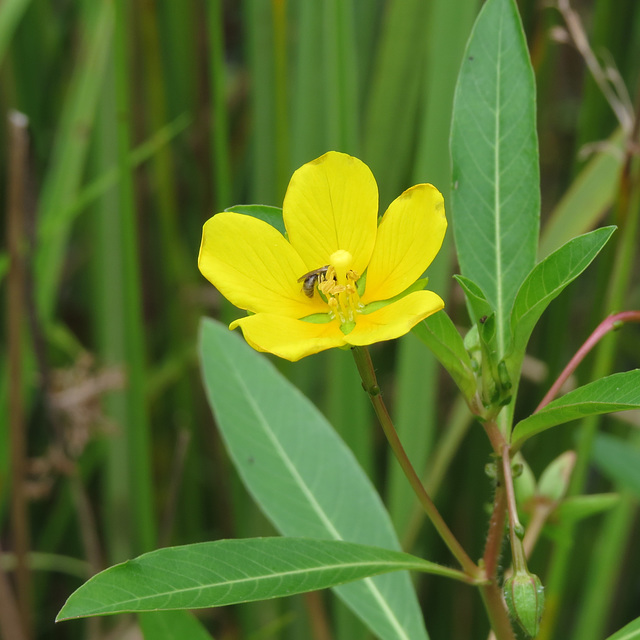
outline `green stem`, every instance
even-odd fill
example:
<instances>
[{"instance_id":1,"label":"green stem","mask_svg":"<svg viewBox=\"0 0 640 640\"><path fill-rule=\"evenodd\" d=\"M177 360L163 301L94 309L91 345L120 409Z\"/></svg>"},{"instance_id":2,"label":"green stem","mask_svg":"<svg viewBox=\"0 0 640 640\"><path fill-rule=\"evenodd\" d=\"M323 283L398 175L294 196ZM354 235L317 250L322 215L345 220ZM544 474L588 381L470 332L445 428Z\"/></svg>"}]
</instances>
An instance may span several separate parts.
<instances>
[{"instance_id":1,"label":"green stem","mask_svg":"<svg viewBox=\"0 0 640 640\"><path fill-rule=\"evenodd\" d=\"M495 581L480 586L480 590L484 605L487 612L494 635L497 640L516 640L510 620L504 604L501 592Z\"/></svg>"},{"instance_id":2,"label":"green stem","mask_svg":"<svg viewBox=\"0 0 640 640\"><path fill-rule=\"evenodd\" d=\"M610 331L619 329L622 324L626 322L636 322L640 323L640 311L626 311L610 315L602 321L572 358L545 396L536 409L534 413L539 411L555 398L564 384L577 367L596 344Z\"/></svg>"},{"instance_id":3,"label":"green stem","mask_svg":"<svg viewBox=\"0 0 640 640\"><path fill-rule=\"evenodd\" d=\"M519 534L523 533L523 528L519 521L515 496L512 471L508 445L504 445L502 451L502 478L505 490L507 506L507 510L509 517L509 531L514 572L523 571L527 571L527 566L526 559L521 538Z\"/></svg>"},{"instance_id":4,"label":"green stem","mask_svg":"<svg viewBox=\"0 0 640 640\"><path fill-rule=\"evenodd\" d=\"M389 443L411 486L430 520L451 552L469 576L478 579L483 579L482 571L470 558L448 527L424 488L407 455L400 441L386 406L382 398L369 352L366 347L353 347L352 351L362 380L363 386L369 396L377 416Z\"/></svg>"},{"instance_id":5,"label":"green stem","mask_svg":"<svg viewBox=\"0 0 640 640\"><path fill-rule=\"evenodd\" d=\"M460 396L455 402L450 416L447 421L447 428L438 442L434 453L429 458L423 481L425 489L430 496L435 496L439 490L440 486L463 439L467 433L473 417L469 410L465 399ZM419 505L415 505L402 540L403 548L412 548L421 528L424 518L424 513Z\"/></svg>"}]
</instances>

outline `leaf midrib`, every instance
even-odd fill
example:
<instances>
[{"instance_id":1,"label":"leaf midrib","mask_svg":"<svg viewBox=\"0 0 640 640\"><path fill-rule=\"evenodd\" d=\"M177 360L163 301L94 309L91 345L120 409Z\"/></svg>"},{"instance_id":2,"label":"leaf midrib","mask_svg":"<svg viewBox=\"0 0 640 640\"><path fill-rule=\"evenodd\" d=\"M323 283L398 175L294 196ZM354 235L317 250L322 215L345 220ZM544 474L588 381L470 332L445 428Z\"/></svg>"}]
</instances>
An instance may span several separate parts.
<instances>
[{"instance_id":1,"label":"leaf midrib","mask_svg":"<svg viewBox=\"0 0 640 640\"><path fill-rule=\"evenodd\" d=\"M234 363L228 360L234 375L245 393L247 401L264 429L266 434L282 457L285 464L305 495L309 497L311 506L323 523L327 523L327 529L334 539L346 541L337 530L311 492L275 436L261 410L255 401L239 372L233 365ZM402 639L410 640L404 629L375 584L370 578L364 578L363 581L385 613L391 624Z\"/></svg>"},{"instance_id":2,"label":"leaf midrib","mask_svg":"<svg viewBox=\"0 0 640 640\"><path fill-rule=\"evenodd\" d=\"M106 605L101 609L95 609L92 613L109 611L114 606L125 606L130 603L137 603L163 597L172 597L198 591L227 586L232 586L259 581L266 581L290 577L300 574L310 575L341 569L346 569L370 566L376 566L381 568L392 567L396 570L420 569L421 565L417 562L405 561L362 561L360 562L343 563L332 565L324 565L317 567L278 572L262 576L248 576L244 578L223 581L218 583L205 583L195 586L154 593L149 595L136 597L129 600L121 600L111 605Z\"/></svg>"},{"instance_id":3,"label":"leaf midrib","mask_svg":"<svg viewBox=\"0 0 640 640\"><path fill-rule=\"evenodd\" d=\"M494 182L495 186L494 195L495 219L496 273L496 291L498 348L501 357L505 353L503 309L502 265L501 234L500 171L500 109L501 87L501 67L502 59L501 55L502 39L502 14L500 14L500 21L498 27L498 59L496 79L496 94L494 156Z\"/></svg>"}]
</instances>

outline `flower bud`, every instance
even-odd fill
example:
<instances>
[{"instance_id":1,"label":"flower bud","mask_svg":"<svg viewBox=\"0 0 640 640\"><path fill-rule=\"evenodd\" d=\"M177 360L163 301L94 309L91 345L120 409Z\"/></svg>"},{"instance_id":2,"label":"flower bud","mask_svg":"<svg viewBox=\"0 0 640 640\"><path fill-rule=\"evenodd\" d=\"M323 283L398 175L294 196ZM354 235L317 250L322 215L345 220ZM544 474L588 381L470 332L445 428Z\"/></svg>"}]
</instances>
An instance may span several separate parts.
<instances>
[{"instance_id":1,"label":"flower bud","mask_svg":"<svg viewBox=\"0 0 640 640\"><path fill-rule=\"evenodd\" d=\"M538 634L540 620L544 609L544 592L543 587L538 577L525 571L519 571L505 581L503 588L504 597L511 617L516 620L528 636L534 637Z\"/></svg>"},{"instance_id":2,"label":"flower bud","mask_svg":"<svg viewBox=\"0 0 640 640\"><path fill-rule=\"evenodd\" d=\"M576 460L576 453L573 451L566 451L550 463L541 475L538 485L538 494L548 499L554 501L558 501L564 497L568 489L570 479Z\"/></svg>"}]
</instances>

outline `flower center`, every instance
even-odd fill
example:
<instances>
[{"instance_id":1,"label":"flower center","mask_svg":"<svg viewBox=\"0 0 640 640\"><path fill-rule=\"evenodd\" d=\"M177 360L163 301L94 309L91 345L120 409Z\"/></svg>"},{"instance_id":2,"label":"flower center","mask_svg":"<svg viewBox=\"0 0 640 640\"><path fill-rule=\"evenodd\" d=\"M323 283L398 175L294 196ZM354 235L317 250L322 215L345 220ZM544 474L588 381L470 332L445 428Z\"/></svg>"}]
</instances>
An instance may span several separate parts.
<instances>
[{"instance_id":1,"label":"flower center","mask_svg":"<svg viewBox=\"0 0 640 640\"><path fill-rule=\"evenodd\" d=\"M355 284L360 277L351 267L353 260L352 255L347 250L339 250L330 255L330 263L324 276L318 284L318 288L325 297L330 308L331 315L338 318L342 326L354 324L356 313L360 313L364 306L361 302Z\"/></svg>"}]
</instances>

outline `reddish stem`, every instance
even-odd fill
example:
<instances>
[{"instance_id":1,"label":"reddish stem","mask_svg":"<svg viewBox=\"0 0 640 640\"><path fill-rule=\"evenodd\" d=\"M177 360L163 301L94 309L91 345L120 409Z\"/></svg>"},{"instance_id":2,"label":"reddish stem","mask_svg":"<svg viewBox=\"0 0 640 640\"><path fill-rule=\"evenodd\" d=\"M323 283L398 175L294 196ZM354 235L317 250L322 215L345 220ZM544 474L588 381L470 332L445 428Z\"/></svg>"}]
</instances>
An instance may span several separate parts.
<instances>
[{"instance_id":1,"label":"reddish stem","mask_svg":"<svg viewBox=\"0 0 640 640\"><path fill-rule=\"evenodd\" d=\"M626 311L611 315L602 321L576 353L544 397L536 409L534 413L538 412L553 400L556 396L565 382L589 352L600 340L605 335L610 331L618 329L620 325L626 322L636 322L640 323L640 311Z\"/></svg>"}]
</instances>

